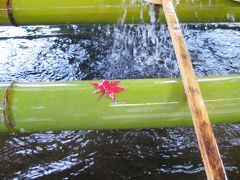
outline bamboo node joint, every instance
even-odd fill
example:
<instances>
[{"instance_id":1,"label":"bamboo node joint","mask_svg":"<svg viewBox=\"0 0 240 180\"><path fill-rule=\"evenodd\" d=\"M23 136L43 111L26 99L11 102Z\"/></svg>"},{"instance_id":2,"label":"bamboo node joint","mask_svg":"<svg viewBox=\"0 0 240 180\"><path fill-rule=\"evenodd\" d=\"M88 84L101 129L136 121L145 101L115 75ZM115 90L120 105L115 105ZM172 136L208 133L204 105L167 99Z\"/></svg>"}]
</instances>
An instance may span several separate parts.
<instances>
[{"instance_id":1,"label":"bamboo node joint","mask_svg":"<svg viewBox=\"0 0 240 180\"><path fill-rule=\"evenodd\" d=\"M9 112L10 108L8 107L9 97L9 92L12 87L13 89L13 87L15 83L13 80L7 88L5 92L5 93L2 104L3 114L4 121L7 128L11 133L18 132L15 128L14 130L14 124L11 119L10 116Z\"/></svg>"}]
</instances>

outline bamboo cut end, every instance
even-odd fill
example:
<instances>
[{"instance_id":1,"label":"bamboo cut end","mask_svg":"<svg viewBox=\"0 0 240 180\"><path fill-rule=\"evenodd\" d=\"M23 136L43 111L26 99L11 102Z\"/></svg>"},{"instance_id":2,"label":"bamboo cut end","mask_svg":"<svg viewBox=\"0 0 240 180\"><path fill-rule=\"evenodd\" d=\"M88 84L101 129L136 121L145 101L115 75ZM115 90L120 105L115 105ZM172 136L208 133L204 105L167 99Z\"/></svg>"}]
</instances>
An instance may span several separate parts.
<instances>
[{"instance_id":1,"label":"bamboo cut end","mask_svg":"<svg viewBox=\"0 0 240 180\"><path fill-rule=\"evenodd\" d=\"M5 109L4 109L6 105L5 106L6 102L5 100L6 98L6 92L9 85L7 84L5 85L0 87L0 101L1 105L0 112L0 132L9 132L6 126L5 125Z\"/></svg>"}]
</instances>

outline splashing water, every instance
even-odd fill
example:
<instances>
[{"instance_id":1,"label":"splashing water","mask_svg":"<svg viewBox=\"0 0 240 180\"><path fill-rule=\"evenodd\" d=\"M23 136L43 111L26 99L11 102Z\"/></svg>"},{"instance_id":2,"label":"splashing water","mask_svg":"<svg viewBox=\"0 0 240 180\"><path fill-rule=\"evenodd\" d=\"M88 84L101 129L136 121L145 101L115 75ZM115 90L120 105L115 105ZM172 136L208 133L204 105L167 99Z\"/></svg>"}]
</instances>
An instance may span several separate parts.
<instances>
[{"instance_id":1,"label":"splashing water","mask_svg":"<svg viewBox=\"0 0 240 180\"><path fill-rule=\"evenodd\" d=\"M172 46L166 41L170 36L164 35L167 30L163 27L156 27L153 25L141 25L136 27L135 25L126 25L121 28L114 28L113 33L113 45L103 62L102 65L106 72L105 74L106 78L139 78L162 77L173 77L173 74L178 72L177 66L175 62L170 62L174 57ZM164 44L164 46L161 45Z\"/></svg>"},{"instance_id":2,"label":"splashing water","mask_svg":"<svg viewBox=\"0 0 240 180\"><path fill-rule=\"evenodd\" d=\"M15 80L20 81L62 81L88 79L101 79L146 78L169 77L179 77L179 72L170 38L166 26L154 25L105 25L87 26L81 27L77 26L43 27L17 27L2 28L0 40L0 48L2 53L0 55L0 81L2 82ZM239 25L235 23L235 26L228 29L222 25L223 29L208 25L209 31L202 27L198 28L191 26L183 26L186 42L188 46L197 75L203 76L210 75L223 75L231 73L240 73L240 68L239 59L240 55L239 46L240 38L238 29Z\"/></svg>"}]
</instances>

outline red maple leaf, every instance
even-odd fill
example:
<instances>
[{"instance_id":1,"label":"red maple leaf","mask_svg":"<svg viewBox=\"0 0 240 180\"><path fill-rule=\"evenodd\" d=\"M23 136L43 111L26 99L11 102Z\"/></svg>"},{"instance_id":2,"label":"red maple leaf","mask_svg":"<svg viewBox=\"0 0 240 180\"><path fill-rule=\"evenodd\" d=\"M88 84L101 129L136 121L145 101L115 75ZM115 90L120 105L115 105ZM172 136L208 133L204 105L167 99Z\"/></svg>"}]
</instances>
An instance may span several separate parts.
<instances>
[{"instance_id":1,"label":"red maple leaf","mask_svg":"<svg viewBox=\"0 0 240 180\"><path fill-rule=\"evenodd\" d=\"M110 97L113 100L111 101L115 101L116 97L115 98L115 94L120 92L126 90L126 89L119 86L120 81L114 81L110 82L109 80L102 80L99 84L97 83L90 83L96 88L98 89L94 91L94 94L101 92L102 94L99 98L99 99L106 95Z\"/></svg>"}]
</instances>

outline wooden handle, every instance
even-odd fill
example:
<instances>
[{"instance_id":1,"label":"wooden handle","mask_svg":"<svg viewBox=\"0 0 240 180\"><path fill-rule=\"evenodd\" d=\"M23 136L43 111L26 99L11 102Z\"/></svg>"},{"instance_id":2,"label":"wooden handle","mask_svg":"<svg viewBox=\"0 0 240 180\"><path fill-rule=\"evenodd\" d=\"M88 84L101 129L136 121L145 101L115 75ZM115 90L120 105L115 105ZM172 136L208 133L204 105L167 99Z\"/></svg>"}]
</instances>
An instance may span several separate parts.
<instances>
[{"instance_id":1,"label":"wooden handle","mask_svg":"<svg viewBox=\"0 0 240 180\"><path fill-rule=\"evenodd\" d=\"M208 180L218 180L227 179L223 164L220 155L216 141L212 129L211 125L205 105L202 96L195 74L187 48L185 44L184 40L178 20L175 11L173 4L171 0L162 0L163 9L165 14L168 26L172 40L176 55L184 87L190 109L192 114L192 118L200 149Z\"/></svg>"}]
</instances>

